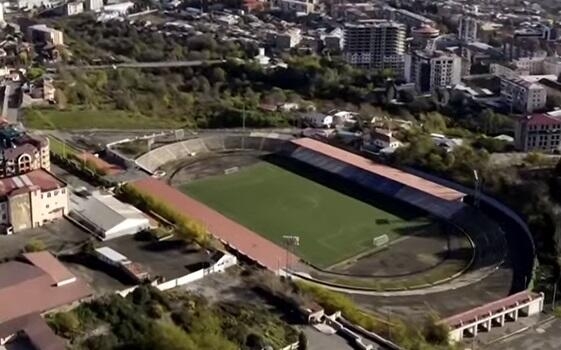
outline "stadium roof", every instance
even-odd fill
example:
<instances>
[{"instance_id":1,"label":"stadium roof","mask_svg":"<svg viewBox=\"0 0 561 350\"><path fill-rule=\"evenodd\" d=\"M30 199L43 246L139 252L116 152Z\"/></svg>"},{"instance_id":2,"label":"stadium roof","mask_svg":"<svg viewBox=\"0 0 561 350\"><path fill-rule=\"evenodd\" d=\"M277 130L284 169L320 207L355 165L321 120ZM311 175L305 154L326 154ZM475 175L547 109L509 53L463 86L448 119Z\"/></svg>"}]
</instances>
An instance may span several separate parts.
<instances>
[{"instance_id":1,"label":"stadium roof","mask_svg":"<svg viewBox=\"0 0 561 350\"><path fill-rule=\"evenodd\" d=\"M462 325L476 320L481 317L488 317L494 313L501 312L509 308L534 299L538 297L538 294L526 291L523 291L504 298L469 310L442 320L440 322L445 324L452 328L456 328Z\"/></svg>"},{"instance_id":2,"label":"stadium roof","mask_svg":"<svg viewBox=\"0 0 561 350\"><path fill-rule=\"evenodd\" d=\"M297 145L314 151L378 175L442 199L453 201L463 198L466 194L430 181L420 177L392 167L384 165L358 155L310 138L302 138L290 141Z\"/></svg>"}]
</instances>

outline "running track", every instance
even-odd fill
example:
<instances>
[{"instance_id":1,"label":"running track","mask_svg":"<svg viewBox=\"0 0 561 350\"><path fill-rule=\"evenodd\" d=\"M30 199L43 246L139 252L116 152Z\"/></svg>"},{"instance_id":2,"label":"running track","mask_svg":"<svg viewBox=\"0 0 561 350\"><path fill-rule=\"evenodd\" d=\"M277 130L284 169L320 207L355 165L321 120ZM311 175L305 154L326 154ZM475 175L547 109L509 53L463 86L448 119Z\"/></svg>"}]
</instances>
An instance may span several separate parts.
<instances>
[{"instance_id":1,"label":"running track","mask_svg":"<svg viewBox=\"0 0 561 350\"><path fill-rule=\"evenodd\" d=\"M172 187L160 180L148 177L131 183L137 190L161 200L168 204L187 216L203 223L213 236L225 243L232 248L253 260L262 266L276 272L281 268L285 268L287 259L287 250L264 238L258 234L250 230ZM288 258L291 262L295 262L299 260L295 255L289 253Z\"/></svg>"}]
</instances>

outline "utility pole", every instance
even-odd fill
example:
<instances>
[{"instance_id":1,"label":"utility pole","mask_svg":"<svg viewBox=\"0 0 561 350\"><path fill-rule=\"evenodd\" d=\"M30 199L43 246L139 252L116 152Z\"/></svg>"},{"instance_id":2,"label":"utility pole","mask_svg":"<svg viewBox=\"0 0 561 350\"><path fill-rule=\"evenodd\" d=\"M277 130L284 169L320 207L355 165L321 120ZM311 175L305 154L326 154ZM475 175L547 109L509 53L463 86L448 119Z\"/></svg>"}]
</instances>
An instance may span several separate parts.
<instances>
[{"instance_id":1,"label":"utility pole","mask_svg":"<svg viewBox=\"0 0 561 350\"><path fill-rule=\"evenodd\" d=\"M242 131L245 132L245 124L246 114L246 110L245 103L243 104L242 117Z\"/></svg>"},{"instance_id":2,"label":"utility pole","mask_svg":"<svg viewBox=\"0 0 561 350\"><path fill-rule=\"evenodd\" d=\"M552 311L555 311L556 300L556 296L557 290L558 281L556 281L554 285L553 291L552 304Z\"/></svg>"},{"instance_id":3,"label":"utility pole","mask_svg":"<svg viewBox=\"0 0 561 350\"><path fill-rule=\"evenodd\" d=\"M475 186L474 197L474 205L475 207L479 207L479 203L481 194L481 182L478 173L479 172L475 169L473 169L474 182Z\"/></svg>"}]
</instances>

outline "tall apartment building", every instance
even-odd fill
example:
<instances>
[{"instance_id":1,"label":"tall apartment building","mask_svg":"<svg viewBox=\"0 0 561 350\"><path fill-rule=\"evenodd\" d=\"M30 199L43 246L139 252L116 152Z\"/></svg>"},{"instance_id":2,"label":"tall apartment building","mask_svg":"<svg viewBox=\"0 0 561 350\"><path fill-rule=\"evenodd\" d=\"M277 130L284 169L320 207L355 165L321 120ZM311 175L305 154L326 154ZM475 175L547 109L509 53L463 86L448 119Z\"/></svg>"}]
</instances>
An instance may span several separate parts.
<instances>
[{"instance_id":1,"label":"tall apartment building","mask_svg":"<svg viewBox=\"0 0 561 350\"><path fill-rule=\"evenodd\" d=\"M303 13L307 15L313 13L318 12L320 4L319 0L276 0L276 6L280 8L284 12L294 12Z\"/></svg>"},{"instance_id":2,"label":"tall apartment building","mask_svg":"<svg viewBox=\"0 0 561 350\"><path fill-rule=\"evenodd\" d=\"M475 18L468 16L462 16L459 21L458 34L458 38L463 41L468 42L476 42L478 35L478 29L479 23Z\"/></svg>"},{"instance_id":3,"label":"tall apartment building","mask_svg":"<svg viewBox=\"0 0 561 350\"><path fill-rule=\"evenodd\" d=\"M530 113L545 108L547 97L547 91L542 85L530 82L514 76L500 76L500 92L502 100L513 110L525 113Z\"/></svg>"},{"instance_id":4,"label":"tall apartment building","mask_svg":"<svg viewBox=\"0 0 561 350\"><path fill-rule=\"evenodd\" d=\"M404 73L405 51L405 25L396 22L384 20L368 20L344 25L344 59L350 64L357 67L376 70L391 69L396 76L403 77Z\"/></svg>"},{"instance_id":5,"label":"tall apartment building","mask_svg":"<svg viewBox=\"0 0 561 350\"><path fill-rule=\"evenodd\" d=\"M412 53L411 58L411 72L410 81L414 82L418 91L422 93L431 92L438 88L455 85L460 83L462 70L461 63L461 57L451 53L446 53L437 50L433 51L423 50L417 50Z\"/></svg>"},{"instance_id":6,"label":"tall apartment building","mask_svg":"<svg viewBox=\"0 0 561 350\"><path fill-rule=\"evenodd\" d=\"M515 131L515 146L518 150L526 152L533 151L554 152L560 150L561 134L561 117L558 112L552 112L548 113L528 115L519 119L516 124Z\"/></svg>"},{"instance_id":7,"label":"tall apartment building","mask_svg":"<svg viewBox=\"0 0 561 350\"><path fill-rule=\"evenodd\" d=\"M30 135L17 129L14 125L5 124L0 127L0 178L4 178L22 174L42 168L50 170L49 145L48 139Z\"/></svg>"}]
</instances>

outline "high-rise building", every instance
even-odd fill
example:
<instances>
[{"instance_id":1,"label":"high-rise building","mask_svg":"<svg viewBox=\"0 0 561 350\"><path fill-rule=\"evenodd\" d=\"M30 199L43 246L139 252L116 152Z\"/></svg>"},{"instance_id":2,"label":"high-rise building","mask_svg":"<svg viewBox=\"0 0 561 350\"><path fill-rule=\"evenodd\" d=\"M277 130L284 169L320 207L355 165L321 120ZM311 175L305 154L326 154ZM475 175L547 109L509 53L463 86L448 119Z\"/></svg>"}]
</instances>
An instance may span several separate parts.
<instances>
[{"instance_id":1,"label":"high-rise building","mask_svg":"<svg viewBox=\"0 0 561 350\"><path fill-rule=\"evenodd\" d=\"M514 76L500 76L500 91L502 100L514 111L529 113L542 109L546 107L547 92L544 86L537 83L530 82Z\"/></svg>"},{"instance_id":2,"label":"high-rise building","mask_svg":"<svg viewBox=\"0 0 561 350\"><path fill-rule=\"evenodd\" d=\"M451 53L447 53L437 50L433 51L421 50L417 50L412 53L411 58L411 72L410 81L414 83L418 91L422 93L430 92L442 87L452 86L458 84L461 79L461 57Z\"/></svg>"},{"instance_id":3,"label":"high-rise building","mask_svg":"<svg viewBox=\"0 0 561 350\"><path fill-rule=\"evenodd\" d=\"M479 23L475 18L468 16L462 16L460 19L458 31L458 38L463 41L468 42L473 42L477 41Z\"/></svg>"},{"instance_id":4,"label":"high-rise building","mask_svg":"<svg viewBox=\"0 0 561 350\"><path fill-rule=\"evenodd\" d=\"M350 64L357 67L369 69L380 70L388 69L392 70L395 76L402 77L404 73L405 45L405 25L396 22L384 20L367 20L344 25L344 58Z\"/></svg>"}]
</instances>

